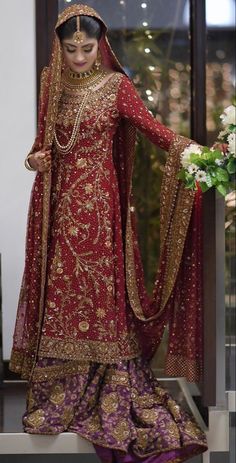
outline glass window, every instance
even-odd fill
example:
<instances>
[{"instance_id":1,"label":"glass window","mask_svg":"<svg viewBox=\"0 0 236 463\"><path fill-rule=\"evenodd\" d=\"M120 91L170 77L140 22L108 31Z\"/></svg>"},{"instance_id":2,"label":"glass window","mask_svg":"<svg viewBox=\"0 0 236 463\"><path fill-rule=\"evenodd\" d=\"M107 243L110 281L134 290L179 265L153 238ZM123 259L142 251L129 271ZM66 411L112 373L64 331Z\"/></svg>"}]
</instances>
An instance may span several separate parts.
<instances>
[{"instance_id":1,"label":"glass window","mask_svg":"<svg viewBox=\"0 0 236 463\"><path fill-rule=\"evenodd\" d=\"M224 8L211 0L206 0L207 24L207 64L206 68L207 122L207 142L209 146L215 141L222 127L219 120L219 116L223 111L223 109L235 102L235 47L231 45L235 44L235 0L228 0L224 2ZM225 301L226 325L226 386L227 390L236 390L235 377L236 320L236 272L235 243L236 221L236 192L233 192L226 196L225 219Z\"/></svg>"}]
</instances>

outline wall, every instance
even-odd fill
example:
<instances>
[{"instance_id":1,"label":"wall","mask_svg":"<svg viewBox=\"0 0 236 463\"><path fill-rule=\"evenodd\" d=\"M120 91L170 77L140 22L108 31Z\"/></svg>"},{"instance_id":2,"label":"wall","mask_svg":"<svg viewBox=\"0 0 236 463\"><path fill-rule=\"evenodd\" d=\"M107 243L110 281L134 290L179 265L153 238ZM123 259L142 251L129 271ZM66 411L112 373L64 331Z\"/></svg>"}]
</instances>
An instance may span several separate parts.
<instances>
[{"instance_id":1,"label":"wall","mask_svg":"<svg viewBox=\"0 0 236 463\"><path fill-rule=\"evenodd\" d=\"M0 77L0 223L0 249L2 264L3 354L4 360L8 360L10 355L19 291L24 263L25 230L26 225L28 204L34 174L25 170L24 159L32 144L35 136L36 116L36 103L35 28L35 9L34 0L12 0L10 1L1 1L0 28L0 64L1 68Z\"/></svg>"}]
</instances>

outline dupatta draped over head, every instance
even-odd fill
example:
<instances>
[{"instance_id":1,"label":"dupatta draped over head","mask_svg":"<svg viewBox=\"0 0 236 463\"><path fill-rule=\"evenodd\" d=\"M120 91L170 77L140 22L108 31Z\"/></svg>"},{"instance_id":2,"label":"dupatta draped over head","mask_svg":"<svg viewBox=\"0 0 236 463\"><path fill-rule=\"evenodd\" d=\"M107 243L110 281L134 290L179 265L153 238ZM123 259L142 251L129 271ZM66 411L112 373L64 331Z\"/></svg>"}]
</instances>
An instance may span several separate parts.
<instances>
[{"instance_id":1,"label":"dupatta draped over head","mask_svg":"<svg viewBox=\"0 0 236 463\"><path fill-rule=\"evenodd\" d=\"M166 325L169 325L169 336L166 363L166 373L175 376L184 376L190 381L199 381L202 370L202 311L201 224L201 194L184 189L183 185L177 180L176 175L180 167L180 155L184 148L190 141L178 135L172 144L166 165L162 184L160 221L161 225L161 249L159 269L157 271L152 298L148 296L144 284L143 272L138 243L132 194L132 177L135 149L136 129L129 121L122 119L114 138L113 156L119 185L125 260L126 284L129 303L135 315L136 326L143 357L151 360L160 342ZM32 191L29 211L25 268L20 295L10 368L27 380L31 377L37 357L44 311L45 286L47 270L47 260L50 211L51 172L42 174L37 172ZM61 88L62 62L62 51L59 39L55 30L52 54L49 67L44 69L42 73L40 95L38 131L32 151L52 146ZM83 4L70 6L59 15L56 28L73 16L86 15L96 18L101 22L103 31L99 46L103 65L115 71L124 72L113 52L107 38L107 27L96 11Z\"/></svg>"}]
</instances>

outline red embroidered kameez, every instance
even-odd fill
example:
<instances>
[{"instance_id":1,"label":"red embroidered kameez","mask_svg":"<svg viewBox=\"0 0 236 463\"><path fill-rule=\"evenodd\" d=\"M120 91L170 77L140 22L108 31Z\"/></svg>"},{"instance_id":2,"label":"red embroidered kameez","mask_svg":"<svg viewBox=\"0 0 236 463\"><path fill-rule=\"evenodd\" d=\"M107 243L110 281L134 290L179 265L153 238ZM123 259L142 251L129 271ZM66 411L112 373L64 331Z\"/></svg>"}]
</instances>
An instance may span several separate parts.
<instances>
[{"instance_id":1,"label":"red embroidered kameez","mask_svg":"<svg viewBox=\"0 0 236 463\"><path fill-rule=\"evenodd\" d=\"M133 358L140 354L132 313L128 308L125 284L124 261L118 182L113 160L113 138L121 118L127 118L154 142L167 150L174 138L174 133L160 124L147 110L128 78L118 72L111 76L106 84L92 94L88 101L80 127L80 132L75 146L69 154L60 154L55 149L52 173L53 179L50 235L44 320L39 350L39 356L112 363L119 360ZM76 114L84 92L64 89L60 103L56 128L59 141L63 146L68 142Z\"/></svg>"}]
</instances>

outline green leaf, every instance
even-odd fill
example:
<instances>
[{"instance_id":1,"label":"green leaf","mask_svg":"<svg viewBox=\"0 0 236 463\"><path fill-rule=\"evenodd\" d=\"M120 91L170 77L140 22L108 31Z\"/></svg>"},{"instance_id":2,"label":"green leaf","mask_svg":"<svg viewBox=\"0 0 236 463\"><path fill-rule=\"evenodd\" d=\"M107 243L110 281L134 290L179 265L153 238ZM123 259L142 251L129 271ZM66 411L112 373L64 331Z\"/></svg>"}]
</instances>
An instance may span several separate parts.
<instances>
[{"instance_id":1,"label":"green leaf","mask_svg":"<svg viewBox=\"0 0 236 463\"><path fill-rule=\"evenodd\" d=\"M206 183L209 188L212 187L212 182L211 175L208 173L206 176Z\"/></svg>"},{"instance_id":2,"label":"green leaf","mask_svg":"<svg viewBox=\"0 0 236 463\"><path fill-rule=\"evenodd\" d=\"M212 177L216 177L216 171L217 167L215 163L213 166L209 166L207 170L207 174L208 172L211 176Z\"/></svg>"},{"instance_id":3,"label":"green leaf","mask_svg":"<svg viewBox=\"0 0 236 463\"><path fill-rule=\"evenodd\" d=\"M234 174L236 171L236 159L230 159L227 165L227 170L229 174Z\"/></svg>"},{"instance_id":4,"label":"green leaf","mask_svg":"<svg viewBox=\"0 0 236 463\"><path fill-rule=\"evenodd\" d=\"M185 172L185 178L187 182L192 182L194 180L194 176L191 174L187 172Z\"/></svg>"},{"instance_id":5,"label":"green leaf","mask_svg":"<svg viewBox=\"0 0 236 463\"><path fill-rule=\"evenodd\" d=\"M208 191L210 187L204 182L199 182L199 185L203 193L207 191L207 189Z\"/></svg>"},{"instance_id":6,"label":"green leaf","mask_svg":"<svg viewBox=\"0 0 236 463\"><path fill-rule=\"evenodd\" d=\"M223 196L226 196L227 192L228 189L227 189L225 185L221 184L218 184L216 187L217 191Z\"/></svg>"},{"instance_id":7,"label":"green leaf","mask_svg":"<svg viewBox=\"0 0 236 463\"><path fill-rule=\"evenodd\" d=\"M189 155L191 156L190 157L191 163L195 163L194 164L200 160L200 155L198 154L193 153Z\"/></svg>"},{"instance_id":8,"label":"green leaf","mask_svg":"<svg viewBox=\"0 0 236 463\"><path fill-rule=\"evenodd\" d=\"M212 151L212 153L214 160L218 158L222 158L223 157L220 150L219 149L215 149L217 150Z\"/></svg>"},{"instance_id":9,"label":"green leaf","mask_svg":"<svg viewBox=\"0 0 236 463\"><path fill-rule=\"evenodd\" d=\"M177 177L177 178L183 181L185 180L185 171L186 170L182 169L178 172Z\"/></svg>"},{"instance_id":10,"label":"green leaf","mask_svg":"<svg viewBox=\"0 0 236 463\"><path fill-rule=\"evenodd\" d=\"M195 180L193 176L189 176L187 180L186 178L186 185L185 183L186 188L191 189L195 188Z\"/></svg>"},{"instance_id":11,"label":"green leaf","mask_svg":"<svg viewBox=\"0 0 236 463\"><path fill-rule=\"evenodd\" d=\"M228 172L224 169L220 167L219 166L216 170L216 177L219 182L227 182L229 181L229 177Z\"/></svg>"}]
</instances>

